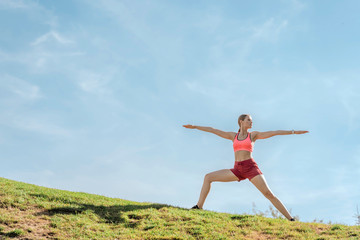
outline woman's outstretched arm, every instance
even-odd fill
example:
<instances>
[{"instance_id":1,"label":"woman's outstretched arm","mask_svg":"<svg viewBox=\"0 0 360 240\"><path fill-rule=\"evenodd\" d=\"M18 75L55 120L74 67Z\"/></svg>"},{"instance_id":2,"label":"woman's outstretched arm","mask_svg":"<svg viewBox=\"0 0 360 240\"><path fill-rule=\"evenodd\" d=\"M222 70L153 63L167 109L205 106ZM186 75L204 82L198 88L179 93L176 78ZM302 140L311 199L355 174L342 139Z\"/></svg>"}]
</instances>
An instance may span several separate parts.
<instances>
[{"instance_id":1,"label":"woman's outstretched arm","mask_svg":"<svg viewBox=\"0 0 360 240\"><path fill-rule=\"evenodd\" d=\"M264 139L279 135L283 135L300 134L304 134L309 132L310 131L289 130L279 130L275 131L259 132L254 131L253 133L252 131L252 136L254 140L260 139Z\"/></svg>"},{"instance_id":2,"label":"woman's outstretched arm","mask_svg":"<svg viewBox=\"0 0 360 240\"><path fill-rule=\"evenodd\" d=\"M189 125L183 125L183 127L191 129L197 129L203 131L212 133L217 135L226 139L233 140L236 134L237 133L231 132L226 132L216 129L215 129L211 127L207 127L191 125L187 124Z\"/></svg>"}]
</instances>

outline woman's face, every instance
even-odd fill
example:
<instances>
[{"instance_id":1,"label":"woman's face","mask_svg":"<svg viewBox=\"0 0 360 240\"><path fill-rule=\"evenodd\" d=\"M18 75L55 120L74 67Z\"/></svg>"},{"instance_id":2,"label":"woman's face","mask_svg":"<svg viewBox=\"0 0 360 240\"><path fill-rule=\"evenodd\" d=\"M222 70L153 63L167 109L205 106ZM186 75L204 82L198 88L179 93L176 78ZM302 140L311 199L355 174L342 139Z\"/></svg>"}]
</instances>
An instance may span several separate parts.
<instances>
[{"instance_id":1,"label":"woman's face","mask_svg":"<svg viewBox=\"0 0 360 240\"><path fill-rule=\"evenodd\" d=\"M252 122L253 124L251 116L249 115L247 116L246 117L242 123L243 125L243 127L248 128L252 128Z\"/></svg>"}]
</instances>

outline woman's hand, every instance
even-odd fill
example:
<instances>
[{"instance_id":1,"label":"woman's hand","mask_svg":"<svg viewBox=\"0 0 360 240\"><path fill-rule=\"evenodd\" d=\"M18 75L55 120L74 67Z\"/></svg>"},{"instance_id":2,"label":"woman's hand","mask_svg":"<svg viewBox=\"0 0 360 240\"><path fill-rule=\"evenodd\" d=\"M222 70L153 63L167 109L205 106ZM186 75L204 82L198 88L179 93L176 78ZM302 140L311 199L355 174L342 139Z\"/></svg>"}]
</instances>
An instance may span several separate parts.
<instances>
[{"instance_id":1,"label":"woman's hand","mask_svg":"<svg viewBox=\"0 0 360 240\"><path fill-rule=\"evenodd\" d=\"M294 134L304 134L310 132L308 131L294 131Z\"/></svg>"},{"instance_id":2,"label":"woman's hand","mask_svg":"<svg viewBox=\"0 0 360 240\"><path fill-rule=\"evenodd\" d=\"M258 132L256 131L252 132L252 136L254 140L255 141L259 139L266 139L274 136L281 135L301 134L307 133L310 131L295 130L297 131L293 130L289 131L290 130L278 130L276 131Z\"/></svg>"},{"instance_id":3,"label":"woman's hand","mask_svg":"<svg viewBox=\"0 0 360 240\"><path fill-rule=\"evenodd\" d=\"M183 127L191 129L195 129L196 127L196 126L188 124L187 125L183 125Z\"/></svg>"},{"instance_id":4,"label":"woman's hand","mask_svg":"<svg viewBox=\"0 0 360 240\"><path fill-rule=\"evenodd\" d=\"M226 132L216 129L215 129L211 127L198 126L187 124L188 125L183 125L183 127L191 129L197 129L203 131L212 133L217 135L221 137L226 139L233 140L236 134L237 133L231 132Z\"/></svg>"}]
</instances>

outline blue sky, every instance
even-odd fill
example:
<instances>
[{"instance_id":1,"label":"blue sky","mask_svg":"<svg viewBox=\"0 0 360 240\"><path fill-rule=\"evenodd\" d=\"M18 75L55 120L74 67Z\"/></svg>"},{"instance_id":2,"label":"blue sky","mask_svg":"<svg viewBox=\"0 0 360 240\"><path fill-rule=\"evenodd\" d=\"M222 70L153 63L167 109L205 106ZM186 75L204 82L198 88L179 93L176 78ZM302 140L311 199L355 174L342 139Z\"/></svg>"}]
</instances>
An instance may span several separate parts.
<instances>
[{"instance_id":1,"label":"blue sky","mask_svg":"<svg viewBox=\"0 0 360 240\"><path fill-rule=\"evenodd\" d=\"M182 207L191 207L197 202L204 175L209 172L233 166L234 157L231 142L208 133L182 128L183 124L209 126L226 131L238 131L237 119L240 114L247 113L252 114L254 131L280 130L309 130L310 134L291 136L279 136L256 142L253 155L273 191L300 220L309 222L315 220L353 225L357 222L354 216L360 203L360 179L359 106L360 19L358 15L360 5L358 1L188 1L126 1L104 0L44 1L0 0L0 158L2 165L0 176L48 187L92 193L136 201L164 203ZM253 204L259 212L268 210L270 204L249 181L228 183L214 183L204 208L212 211L235 213L253 213Z\"/></svg>"}]
</instances>

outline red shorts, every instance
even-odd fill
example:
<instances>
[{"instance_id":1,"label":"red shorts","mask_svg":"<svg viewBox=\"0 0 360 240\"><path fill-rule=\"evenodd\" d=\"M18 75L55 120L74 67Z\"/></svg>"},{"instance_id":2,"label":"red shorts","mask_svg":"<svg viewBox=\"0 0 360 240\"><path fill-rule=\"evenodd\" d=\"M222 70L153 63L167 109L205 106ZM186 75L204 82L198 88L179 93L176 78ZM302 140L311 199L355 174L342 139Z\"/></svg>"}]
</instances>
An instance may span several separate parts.
<instances>
[{"instance_id":1,"label":"red shorts","mask_svg":"<svg viewBox=\"0 0 360 240\"><path fill-rule=\"evenodd\" d=\"M238 177L239 180L238 181L244 180L248 178L250 180L254 177L258 175L262 174L256 162L255 162L252 158L247 160L241 161L235 161L235 164L233 169L229 169Z\"/></svg>"}]
</instances>

